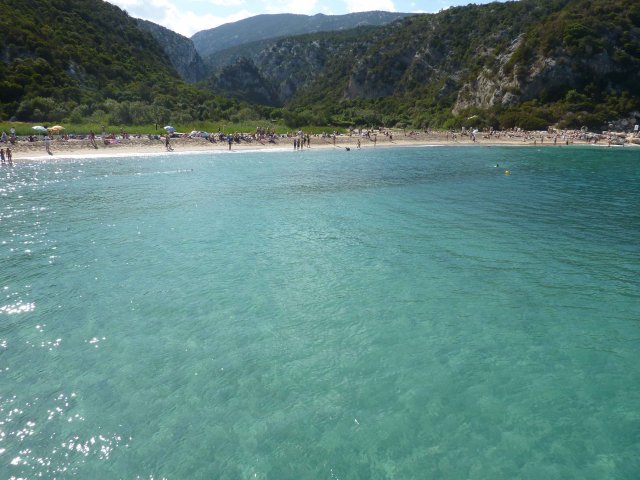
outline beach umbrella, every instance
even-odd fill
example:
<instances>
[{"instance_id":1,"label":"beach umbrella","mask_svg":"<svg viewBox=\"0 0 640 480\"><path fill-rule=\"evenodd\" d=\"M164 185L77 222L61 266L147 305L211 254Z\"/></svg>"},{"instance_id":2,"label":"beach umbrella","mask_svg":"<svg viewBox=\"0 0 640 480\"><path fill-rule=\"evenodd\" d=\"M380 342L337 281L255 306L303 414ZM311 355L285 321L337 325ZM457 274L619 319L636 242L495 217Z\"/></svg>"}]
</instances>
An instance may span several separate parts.
<instances>
[{"instance_id":1,"label":"beach umbrella","mask_svg":"<svg viewBox=\"0 0 640 480\"><path fill-rule=\"evenodd\" d=\"M169 132L173 133L175 130L175 128L171 126L165 126L164 129L165 130L168 132Z\"/></svg>"},{"instance_id":2,"label":"beach umbrella","mask_svg":"<svg viewBox=\"0 0 640 480\"><path fill-rule=\"evenodd\" d=\"M60 130L64 130L64 127L63 127L59 125L55 125L55 126L49 128L50 131L59 132Z\"/></svg>"},{"instance_id":3,"label":"beach umbrella","mask_svg":"<svg viewBox=\"0 0 640 480\"><path fill-rule=\"evenodd\" d=\"M34 126L31 128L40 134L44 134L46 131L47 133L47 128L43 126L39 125L38 126ZM38 137L39 139L39 136Z\"/></svg>"}]
</instances>

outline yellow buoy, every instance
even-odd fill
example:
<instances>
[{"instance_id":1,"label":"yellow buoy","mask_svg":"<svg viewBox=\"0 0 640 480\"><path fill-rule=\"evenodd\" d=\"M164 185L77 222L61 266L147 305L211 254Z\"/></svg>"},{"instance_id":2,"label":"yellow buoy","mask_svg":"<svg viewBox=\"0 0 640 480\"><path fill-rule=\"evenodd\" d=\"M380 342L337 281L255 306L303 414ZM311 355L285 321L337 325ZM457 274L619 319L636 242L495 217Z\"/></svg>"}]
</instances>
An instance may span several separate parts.
<instances>
[{"instance_id":1,"label":"yellow buoy","mask_svg":"<svg viewBox=\"0 0 640 480\"><path fill-rule=\"evenodd\" d=\"M506 175L510 175L510 171L509 170L505 170L504 174Z\"/></svg>"}]
</instances>

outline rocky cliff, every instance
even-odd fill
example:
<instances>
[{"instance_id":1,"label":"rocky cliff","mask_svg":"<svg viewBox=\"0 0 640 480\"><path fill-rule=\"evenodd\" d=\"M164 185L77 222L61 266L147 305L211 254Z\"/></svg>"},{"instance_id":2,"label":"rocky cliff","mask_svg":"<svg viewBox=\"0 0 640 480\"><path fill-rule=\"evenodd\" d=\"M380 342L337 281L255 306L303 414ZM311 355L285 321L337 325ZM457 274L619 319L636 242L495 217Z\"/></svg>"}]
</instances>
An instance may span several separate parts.
<instances>
[{"instance_id":1,"label":"rocky cliff","mask_svg":"<svg viewBox=\"0 0 640 480\"><path fill-rule=\"evenodd\" d=\"M592 36L576 43L569 33L575 24L563 20L561 16L552 21L561 24L554 27L564 34L551 45L543 46L546 34L539 25L530 30L526 35L522 34L515 38L506 50L491 55L492 68L483 68L461 86L453 110L458 112L471 108L490 108L497 105L508 107L534 100L545 101L562 99L570 91L595 91L607 95L618 95L635 90L640 82L640 22L635 25L628 21L625 11L611 12L607 15L611 20L616 14L620 17L613 28L603 23L591 29ZM586 29L585 24L581 23L581 27Z\"/></svg>"},{"instance_id":2,"label":"rocky cliff","mask_svg":"<svg viewBox=\"0 0 640 480\"><path fill-rule=\"evenodd\" d=\"M274 89L273 82L267 81L252 62L245 58L238 60L235 64L226 66L219 74L210 81L210 86L213 90L237 97L249 101L265 105L278 105L280 101L278 94Z\"/></svg>"},{"instance_id":3,"label":"rocky cliff","mask_svg":"<svg viewBox=\"0 0 640 480\"><path fill-rule=\"evenodd\" d=\"M155 23L140 19L136 19L140 28L150 33L162 47L170 60L173 67L182 78L191 83L195 83L205 78L207 74L204 62L196 50L194 44L189 38L185 37Z\"/></svg>"},{"instance_id":4,"label":"rocky cliff","mask_svg":"<svg viewBox=\"0 0 640 480\"><path fill-rule=\"evenodd\" d=\"M447 111L457 116L473 110L489 110L497 112L534 101L544 105L563 101L565 110L611 102L613 97L629 98L628 108L637 109L640 79L640 6L619 0L523 0L514 2L452 8L437 14L412 16L385 26L338 32L319 33L260 42L219 52L208 59L215 68L238 63L245 71L249 66L273 94L269 98L270 103L298 109L317 109L321 103L327 109L342 102L385 101L415 116L420 110ZM246 86L242 94L247 95L251 89L245 82L246 76L237 78L237 84ZM230 86L235 83L227 69L225 83ZM597 114L599 118L607 114L607 106ZM619 103L610 111L628 107Z\"/></svg>"},{"instance_id":5,"label":"rocky cliff","mask_svg":"<svg viewBox=\"0 0 640 480\"><path fill-rule=\"evenodd\" d=\"M227 78L224 83L230 86L236 84L246 95L248 86L245 82L256 72L263 83L272 93L269 104L284 105L292 101L300 91L313 90L317 82L328 82L333 88L337 87L334 81L345 83L346 79L334 72L334 67L340 72L345 73L344 65L349 65L349 58L356 58L365 53L377 30L373 27L362 27L342 32L320 33L251 43L232 48L215 54L209 57L209 68L215 72L210 80L210 85L217 86L222 85L217 79L223 75ZM230 76L231 72L235 72L239 75L233 80ZM233 94L233 89L226 92Z\"/></svg>"}]
</instances>

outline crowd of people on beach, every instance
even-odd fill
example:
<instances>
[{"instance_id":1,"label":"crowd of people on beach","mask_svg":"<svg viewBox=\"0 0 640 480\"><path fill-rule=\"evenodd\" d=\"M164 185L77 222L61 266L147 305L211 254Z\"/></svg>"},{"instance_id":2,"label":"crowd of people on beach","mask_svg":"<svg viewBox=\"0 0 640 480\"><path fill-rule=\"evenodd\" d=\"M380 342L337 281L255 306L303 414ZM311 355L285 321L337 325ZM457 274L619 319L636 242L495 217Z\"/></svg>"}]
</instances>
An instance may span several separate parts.
<instances>
[{"instance_id":1,"label":"crowd of people on beach","mask_svg":"<svg viewBox=\"0 0 640 480\"><path fill-rule=\"evenodd\" d=\"M178 139L181 143L198 141L224 145L231 151L234 145L249 145L257 143L263 146L272 145L281 145L292 141L294 150L310 149L312 143L337 147L339 143L348 150L354 145L359 149L364 144L374 147L380 143L385 145L410 142L466 144L487 143L521 143L533 145L568 145L576 143L615 146L624 146L631 143L640 145L640 133L636 124L633 132L603 131L599 133L590 131L585 128L574 130L550 128L544 131L529 131L518 128L504 130L467 128L443 130L434 130L430 128L408 130L404 128L351 128L345 132L329 131L314 134L300 130L277 134L274 129L260 126L250 133L237 132L225 133L220 129L215 134L196 130L189 133L180 133L173 130L162 134L132 135L121 129L119 133L108 133L104 127L101 135L97 135L93 130L88 134L61 134L55 135L50 131L39 137L32 135L18 137L13 126L8 134L3 131L0 135L2 165L12 164L12 149L27 146L29 151L42 145L48 155L53 155L52 147L65 149L74 148L87 148L98 149L100 144L107 148L122 145L152 145L156 142L162 142L167 151L174 151L172 139Z\"/></svg>"},{"instance_id":2,"label":"crowd of people on beach","mask_svg":"<svg viewBox=\"0 0 640 480\"><path fill-rule=\"evenodd\" d=\"M10 127L10 132L9 136L4 130L0 135L0 143L4 144L9 143L14 146L17 140L16 131L14 127Z\"/></svg>"}]
</instances>

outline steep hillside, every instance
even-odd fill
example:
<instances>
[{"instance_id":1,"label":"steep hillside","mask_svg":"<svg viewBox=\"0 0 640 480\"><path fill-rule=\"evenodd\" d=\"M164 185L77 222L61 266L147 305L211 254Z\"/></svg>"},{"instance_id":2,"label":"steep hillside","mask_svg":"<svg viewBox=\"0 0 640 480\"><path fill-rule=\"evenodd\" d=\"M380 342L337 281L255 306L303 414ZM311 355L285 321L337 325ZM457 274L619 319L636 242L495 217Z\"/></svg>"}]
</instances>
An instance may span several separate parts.
<instances>
[{"instance_id":1,"label":"steep hillside","mask_svg":"<svg viewBox=\"0 0 640 480\"><path fill-rule=\"evenodd\" d=\"M242 99L247 101L261 104L271 106L279 105L281 103L277 92L273 90L272 82L266 81L252 62L244 58L240 58L235 64L225 67L217 76L210 80L209 87L214 91Z\"/></svg>"},{"instance_id":2,"label":"steep hillside","mask_svg":"<svg viewBox=\"0 0 640 480\"><path fill-rule=\"evenodd\" d=\"M325 33L280 39L253 45L250 54L247 49L224 52L227 61L237 61L242 53L263 81L261 86L277 93L279 104L288 106L291 115L302 123L315 118L345 124L372 122L391 124L434 125L453 124L467 118L497 126L541 127L556 122L570 126L599 126L614 118L621 118L640 108L640 4L617 0L522 0L514 2L452 8L438 14L414 16L386 26L342 33ZM225 70L227 85L234 85L229 70ZM239 86L248 77L237 78ZM245 71L250 64L243 60Z\"/></svg>"},{"instance_id":3,"label":"steep hillside","mask_svg":"<svg viewBox=\"0 0 640 480\"><path fill-rule=\"evenodd\" d=\"M210 116L213 111L218 115L237 107L237 102L221 101L186 84L177 74L162 48L152 35L140 29L137 22L116 6L101 0L0 0L0 89L0 117L20 120L57 122L66 119L73 121L111 122L119 124L165 122L173 119L186 121Z\"/></svg>"},{"instance_id":4,"label":"steep hillside","mask_svg":"<svg viewBox=\"0 0 640 480\"><path fill-rule=\"evenodd\" d=\"M640 119L640 3L623 0L527 0L452 8L434 15L414 15L383 25L258 40L213 54L216 74L192 86L183 80L176 70L192 82L201 79L201 64L188 39L160 27L136 21L120 9L102 0L0 0L0 77L0 117L41 122L78 121L119 124L141 124L219 119L283 119L291 126L310 124L358 125L371 124L425 126L478 126L542 128L548 125L600 127L614 121L627 126ZM341 17L293 17L302 25L304 19L345 20ZM271 22L289 16L266 16ZM263 35L266 28L251 33ZM378 18L389 18L374 12Z\"/></svg>"},{"instance_id":5,"label":"steep hillside","mask_svg":"<svg viewBox=\"0 0 640 480\"><path fill-rule=\"evenodd\" d=\"M191 83L195 83L205 78L206 74L206 69L203 61L197 52L193 43L189 38L185 37L155 23L140 19L137 19L139 27L150 33L162 47L174 68L182 78Z\"/></svg>"},{"instance_id":6,"label":"steep hillside","mask_svg":"<svg viewBox=\"0 0 640 480\"><path fill-rule=\"evenodd\" d=\"M361 27L340 32L320 33L262 41L239 46L214 54L209 58L213 63L209 66L217 72L208 82L209 87L215 90L220 89L233 96L239 92L256 102L272 105L286 105L296 98L299 91L304 91L317 81L331 74L334 65L339 64L336 68L346 74L348 70L349 60L365 53L371 42L380 37L384 31L374 27ZM252 92L252 85L259 85L259 91ZM329 88L336 88L335 84Z\"/></svg>"},{"instance_id":7,"label":"steep hillside","mask_svg":"<svg viewBox=\"0 0 640 480\"><path fill-rule=\"evenodd\" d=\"M317 32L345 30L362 26L373 26L387 24L410 15L406 13L373 11L353 13L344 15L331 15L317 14L312 16L289 14L278 14L260 15L193 34L192 39L197 50L204 59L214 53L243 44L276 38Z\"/></svg>"}]
</instances>

